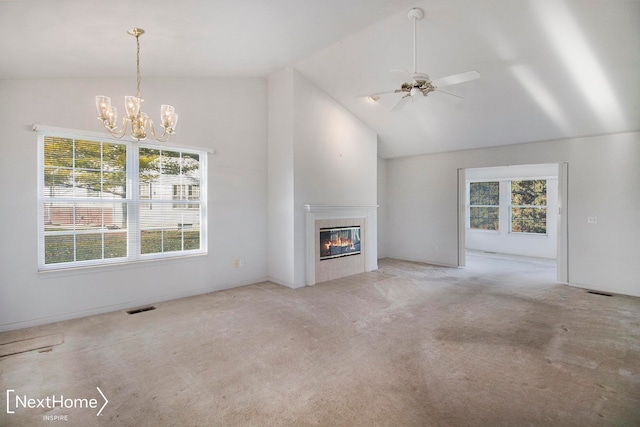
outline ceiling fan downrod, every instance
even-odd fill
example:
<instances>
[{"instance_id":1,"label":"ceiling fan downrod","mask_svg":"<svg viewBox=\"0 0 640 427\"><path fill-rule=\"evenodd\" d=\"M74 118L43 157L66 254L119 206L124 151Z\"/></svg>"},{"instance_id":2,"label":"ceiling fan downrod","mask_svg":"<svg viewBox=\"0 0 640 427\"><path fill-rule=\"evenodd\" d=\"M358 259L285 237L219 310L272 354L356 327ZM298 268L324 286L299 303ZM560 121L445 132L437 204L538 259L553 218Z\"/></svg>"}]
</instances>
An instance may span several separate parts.
<instances>
[{"instance_id":1,"label":"ceiling fan downrod","mask_svg":"<svg viewBox=\"0 0 640 427\"><path fill-rule=\"evenodd\" d=\"M414 47L413 52L413 64L414 62L413 73L416 74L417 72L417 21L423 18L424 14L423 10L419 8L414 8L409 10L408 14L408 18L413 22L413 42Z\"/></svg>"}]
</instances>

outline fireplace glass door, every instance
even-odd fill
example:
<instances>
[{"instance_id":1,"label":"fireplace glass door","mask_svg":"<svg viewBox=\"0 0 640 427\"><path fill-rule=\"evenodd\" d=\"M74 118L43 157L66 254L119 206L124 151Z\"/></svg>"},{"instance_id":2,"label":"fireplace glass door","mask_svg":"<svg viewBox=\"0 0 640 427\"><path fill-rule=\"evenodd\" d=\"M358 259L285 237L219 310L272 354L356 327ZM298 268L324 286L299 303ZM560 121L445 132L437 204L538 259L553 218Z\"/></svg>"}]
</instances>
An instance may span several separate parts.
<instances>
[{"instance_id":1,"label":"fireplace glass door","mask_svg":"<svg viewBox=\"0 0 640 427\"><path fill-rule=\"evenodd\" d=\"M347 256L361 254L360 226L353 226L351 227L320 228L320 260L324 260Z\"/></svg>"}]
</instances>

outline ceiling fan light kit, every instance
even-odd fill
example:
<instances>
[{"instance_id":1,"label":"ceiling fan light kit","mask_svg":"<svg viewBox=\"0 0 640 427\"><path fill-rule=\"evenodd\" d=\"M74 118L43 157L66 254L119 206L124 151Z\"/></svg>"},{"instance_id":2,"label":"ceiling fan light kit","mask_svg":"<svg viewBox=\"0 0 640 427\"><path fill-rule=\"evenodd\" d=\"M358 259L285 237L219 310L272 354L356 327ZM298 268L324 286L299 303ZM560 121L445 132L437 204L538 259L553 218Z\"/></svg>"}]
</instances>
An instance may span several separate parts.
<instances>
[{"instance_id":1,"label":"ceiling fan light kit","mask_svg":"<svg viewBox=\"0 0 640 427\"><path fill-rule=\"evenodd\" d=\"M436 91L460 98L460 96L440 90L439 87L453 85L477 79L481 76L477 71L471 71L441 78L433 81L432 82L428 74L418 72L417 59L417 21L424 17L424 11L419 8L413 8L408 11L408 19L412 22L413 30L413 69L411 73L405 73L411 80L401 84L400 88L393 91L377 93L368 96L369 101L381 95L396 93L403 93L404 95L396 102L392 108L393 110L409 97L426 96L430 93Z\"/></svg>"},{"instance_id":2,"label":"ceiling fan light kit","mask_svg":"<svg viewBox=\"0 0 640 427\"><path fill-rule=\"evenodd\" d=\"M178 115L175 111L173 106L169 105L161 105L161 126L164 130L161 136L156 136L153 122L151 118L141 110L141 105L144 100L141 98L140 87L141 80L140 69L140 47L139 38L145 31L139 28L128 29L128 33L136 38L137 93L136 96L125 96L125 103L126 115L123 119L121 128L117 130L117 108L111 105L111 101L110 97L100 95L95 97L96 106L98 113L98 119L102 121L104 128L113 136L120 139L124 136L129 125L131 126L130 136L137 141L145 140L147 137L147 131L149 130L153 138L161 142L165 142L169 140L171 136L175 131L178 119Z\"/></svg>"}]
</instances>

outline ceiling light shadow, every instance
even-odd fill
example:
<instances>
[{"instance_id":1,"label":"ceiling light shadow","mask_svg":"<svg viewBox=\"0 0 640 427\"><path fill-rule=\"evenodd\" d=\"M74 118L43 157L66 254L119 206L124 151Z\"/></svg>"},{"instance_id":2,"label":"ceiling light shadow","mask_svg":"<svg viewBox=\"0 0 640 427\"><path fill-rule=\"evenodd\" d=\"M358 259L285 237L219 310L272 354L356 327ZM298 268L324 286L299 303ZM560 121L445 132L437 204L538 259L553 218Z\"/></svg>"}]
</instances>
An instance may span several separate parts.
<instances>
[{"instance_id":1,"label":"ceiling light shadow","mask_svg":"<svg viewBox=\"0 0 640 427\"><path fill-rule=\"evenodd\" d=\"M609 129L613 130L624 127L625 121L621 107L605 74L601 65L567 5L561 0L546 1L536 0L530 2L530 6L536 14L545 34L548 38L560 59L572 77L579 90L583 95L600 121Z\"/></svg>"},{"instance_id":2,"label":"ceiling light shadow","mask_svg":"<svg viewBox=\"0 0 640 427\"><path fill-rule=\"evenodd\" d=\"M535 101L538 105L556 125L560 129L566 134L569 130L569 123L566 116L561 108L555 98L538 77L534 73L529 66L522 65L512 65L510 70L515 76L523 87Z\"/></svg>"}]
</instances>

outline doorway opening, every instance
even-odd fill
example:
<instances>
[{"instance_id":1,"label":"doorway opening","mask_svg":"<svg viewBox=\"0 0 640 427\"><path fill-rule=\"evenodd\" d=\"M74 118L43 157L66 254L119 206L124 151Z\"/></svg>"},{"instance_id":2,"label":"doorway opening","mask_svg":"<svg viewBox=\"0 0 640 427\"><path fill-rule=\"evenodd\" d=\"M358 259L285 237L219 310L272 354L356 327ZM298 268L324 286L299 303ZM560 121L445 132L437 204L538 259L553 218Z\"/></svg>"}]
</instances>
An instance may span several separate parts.
<instances>
[{"instance_id":1,"label":"doorway opening","mask_svg":"<svg viewBox=\"0 0 640 427\"><path fill-rule=\"evenodd\" d=\"M467 256L486 256L498 258L517 259L556 264L557 282L568 283L568 266L566 214L567 212L567 163L553 164L535 164L495 167L460 169L458 174L459 234L459 266L467 266Z\"/></svg>"}]
</instances>

